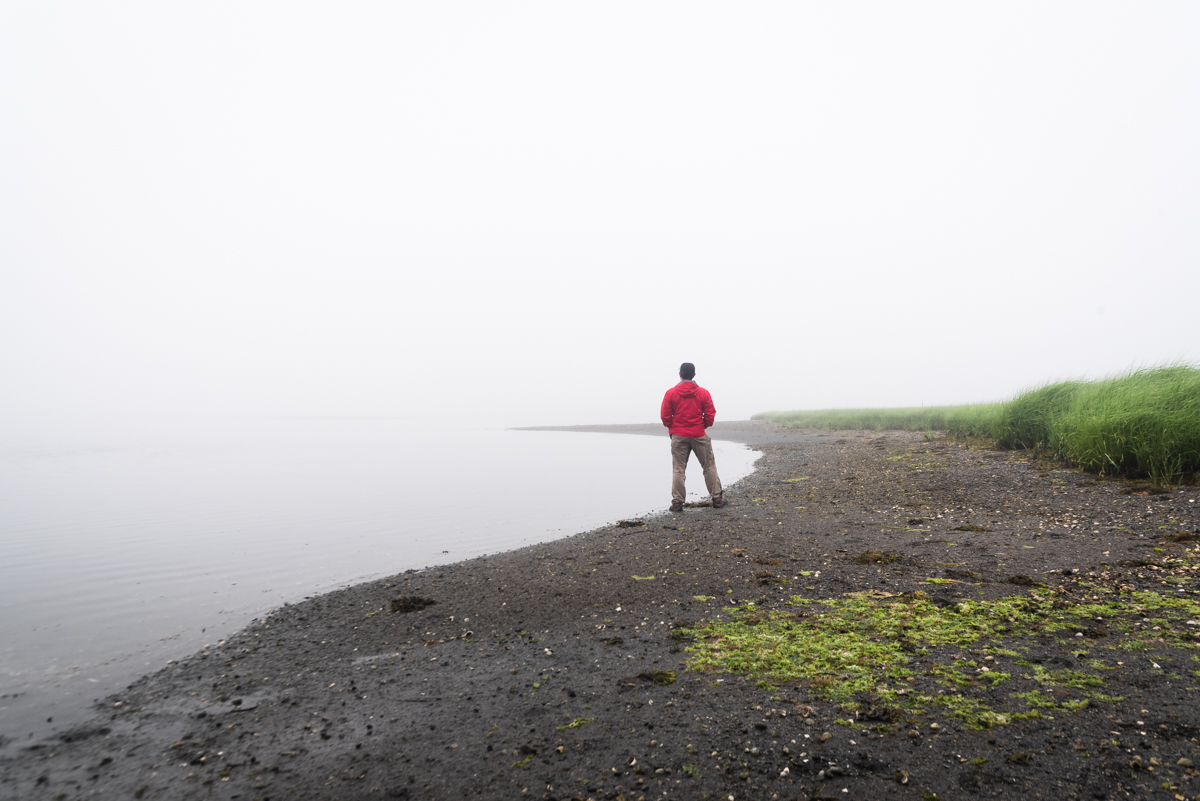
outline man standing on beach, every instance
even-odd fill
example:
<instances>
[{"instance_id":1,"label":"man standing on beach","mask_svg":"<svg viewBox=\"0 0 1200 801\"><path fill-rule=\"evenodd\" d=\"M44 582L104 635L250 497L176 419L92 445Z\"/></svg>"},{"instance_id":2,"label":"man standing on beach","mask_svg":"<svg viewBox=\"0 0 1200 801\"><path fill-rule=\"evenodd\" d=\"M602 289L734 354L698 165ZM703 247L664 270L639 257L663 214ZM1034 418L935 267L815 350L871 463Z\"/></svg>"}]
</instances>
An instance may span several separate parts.
<instances>
[{"instance_id":1,"label":"man standing on beach","mask_svg":"<svg viewBox=\"0 0 1200 801\"><path fill-rule=\"evenodd\" d=\"M682 512L685 496L685 472L690 454L694 452L702 468L707 488L712 498L713 509L727 505L717 472L710 439L704 430L715 423L715 409L709 392L694 383L695 369L693 363L682 363L679 373L680 381L666 392L661 406L660 417L670 434L673 465L671 512Z\"/></svg>"}]
</instances>

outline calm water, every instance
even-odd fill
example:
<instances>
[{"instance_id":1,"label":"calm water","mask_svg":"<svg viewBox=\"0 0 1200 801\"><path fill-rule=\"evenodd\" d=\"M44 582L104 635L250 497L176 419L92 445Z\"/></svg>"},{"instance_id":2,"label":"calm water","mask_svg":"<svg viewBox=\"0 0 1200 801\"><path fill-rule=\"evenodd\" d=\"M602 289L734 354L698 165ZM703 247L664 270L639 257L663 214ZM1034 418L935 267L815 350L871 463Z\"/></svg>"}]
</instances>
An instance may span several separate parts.
<instances>
[{"instance_id":1,"label":"calm water","mask_svg":"<svg viewBox=\"0 0 1200 801\"><path fill-rule=\"evenodd\" d=\"M103 429L58 426L53 429L0 432L0 732L13 747L84 719L91 701L245 624L269 608L362 580L506 550L586 530L617 519L664 509L669 502L669 453L666 439L623 435L434 428L392 420L192 421L106 423ZM758 454L733 443L714 443L723 481L728 484L748 473ZM697 467L689 472L689 489L704 489Z\"/></svg>"}]
</instances>

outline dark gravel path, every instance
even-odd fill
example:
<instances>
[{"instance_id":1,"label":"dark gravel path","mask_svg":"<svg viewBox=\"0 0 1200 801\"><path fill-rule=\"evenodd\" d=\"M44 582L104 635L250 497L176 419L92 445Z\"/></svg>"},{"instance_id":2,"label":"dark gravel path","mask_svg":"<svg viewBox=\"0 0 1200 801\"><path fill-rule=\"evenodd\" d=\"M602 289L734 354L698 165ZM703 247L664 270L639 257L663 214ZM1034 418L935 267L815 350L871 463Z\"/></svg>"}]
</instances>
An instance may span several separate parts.
<instances>
[{"instance_id":1,"label":"dark gravel path","mask_svg":"<svg viewBox=\"0 0 1200 801\"><path fill-rule=\"evenodd\" d=\"M1195 598L1196 489L1141 495L1138 488L1032 463L1015 454L982 451L902 433L835 435L780 431L749 424L728 434L763 443L757 471L730 490L731 507L686 510L503 554L365 584L289 606L106 700L89 725L0 761L0 797L8 799L368 799L407 798L778 799L1071 798L1195 798L1200 792L1190 760L1200 760L1194 627L1167 614L1126 621L1108 620L1105 633L1021 632L1020 658L982 649L964 651L1012 674L1012 692L1042 685L1056 706L1045 715L978 730L942 710L902 710L873 721L860 708L827 700L818 684L687 671L689 633L697 622L746 606L792 613L789 598L838 599L866 590L890 601L927 597L952 610L956 602L1029 595L1012 577L1029 576L1067 605L1094 593L1147 591ZM1106 702L1084 702L1083 690L1035 678L1086 664L1104 662ZM939 681L934 648L912 692ZM898 561L857 563L863 552L894 553ZM1112 649L1136 636L1147 644L1140 651ZM677 680L661 686L638 676L661 676L673 670ZM961 693L990 692L967 677Z\"/></svg>"}]
</instances>

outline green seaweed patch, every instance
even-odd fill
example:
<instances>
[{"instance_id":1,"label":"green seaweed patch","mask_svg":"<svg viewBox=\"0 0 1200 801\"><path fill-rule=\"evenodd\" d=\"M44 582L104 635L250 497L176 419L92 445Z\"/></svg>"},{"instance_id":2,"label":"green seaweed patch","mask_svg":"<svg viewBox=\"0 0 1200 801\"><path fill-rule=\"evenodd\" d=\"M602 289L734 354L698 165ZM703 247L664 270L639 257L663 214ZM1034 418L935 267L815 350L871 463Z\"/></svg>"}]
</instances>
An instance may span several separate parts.
<instances>
[{"instance_id":1,"label":"green seaweed patch","mask_svg":"<svg viewBox=\"0 0 1200 801\"><path fill-rule=\"evenodd\" d=\"M1149 644L1145 641L1137 639L1130 639L1122 641L1115 647L1122 650L1146 650L1149 648Z\"/></svg>"},{"instance_id":2,"label":"green seaweed patch","mask_svg":"<svg viewBox=\"0 0 1200 801\"><path fill-rule=\"evenodd\" d=\"M986 646L980 650L986 653L996 656L1005 656L1015 658L1021 657L1018 651L1011 649L992 646Z\"/></svg>"},{"instance_id":3,"label":"green seaweed patch","mask_svg":"<svg viewBox=\"0 0 1200 801\"><path fill-rule=\"evenodd\" d=\"M1031 709L1048 708L1053 708L1057 705L1053 698L1038 690L1032 690L1022 693L1015 693L1011 696L1022 701Z\"/></svg>"},{"instance_id":4,"label":"green seaweed patch","mask_svg":"<svg viewBox=\"0 0 1200 801\"><path fill-rule=\"evenodd\" d=\"M639 674L656 685L661 686L666 686L676 682L676 675L675 671L669 670L653 670Z\"/></svg>"},{"instance_id":5,"label":"green seaweed patch","mask_svg":"<svg viewBox=\"0 0 1200 801\"><path fill-rule=\"evenodd\" d=\"M851 594L841 599L812 600L795 595L783 609L763 610L746 604L730 609L732 620L704 620L690 628L695 641L687 647L689 671L738 674L766 683L802 682L814 695L846 705L865 700L921 715L934 708L972 728L989 728L1019 719L1044 716L1042 710L1076 711L1089 703L1111 702L1112 698L1097 691L1107 685L1101 674L1119 669L1107 664L1056 669L1013 657L1035 645L1047 646L1047 634L1095 631L1097 617L1117 635L1114 643L1107 630L1090 647L1122 648L1160 646L1195 647L1181 638L1173 643L1164 631L1150 632L1132 626L1155 611L1169 610L1173 617L1200 618L1200 603L1157 593L1090 589L1083 599L1061 589L1038 588L1026 593L989 600L934 601L921 592L893 595L873 591ZM989 655L979 662L962 653L967 648ZM1073 696L1059 701L1044 693L1052 689L1059 696ZM1073 652L1078 659L1088 656L1086 650Z\"/></svg>"},{"instance_id":6,"label":"green seaweed patch","mask_svg":"<svg viewBox=\"0 0 1200 801\"><path fill-rule=\"evenodd\" d=\"M590 724L595 722L596 718L576 718L569 723L555 727L559 731L581 728L579 727Z\"/></svg>"},{"instance_id":7,"label":"green seaweed patch","mask_svg":"<svg viewBox=\"0 0 1200 801\"><path fill-rule=\"evenodd\" d=\"M989 729L999 725L1006 725L1012 721L1013 715L995 711L980 699L959 694L952 695L941 694L917 696L917 700L929 706L943 709L948 715L961 721L969 729Z\"/></svg>"},{"instance_id":8,"label":"green seaweed patch","mask_svg":"<svg viewBox=\"0 0 1200 801\"><path fill-rule=\"evenodd\" d=\"M632 579L640 581L655 580L656 576L642 576L632 575Z\"/></svg>"},{"instance_id":9,"label":"green seaweed patch","mask_svg":"<svg viewBox=\"0 0 1200 801\"><path fill-rule=\"evenodd\" d=\"M1126 696L1113 696L1102 693L1088 693L1088 697L1091 699L1099 702L1113 704L1122 702L1126 700Z\"/></svg>"},{"instance_id":10,"label":"green seaweed patch","mask_svg":"<svg viewBox=\"0 0 1200 801\"><path fill-rule=\"evenodd\" d=\"M986 666L976 667L975 660L963 660L959 659L952 666L940 665L934 665L926 674L935 677L938 683L948 687L977 687L984 686L993 687L1003 682L1011 680L1011 674L1002 671L992 670Z\"/></svg>"},{"instance_id":11,"label":"green seaweed patch","mask_svg":"<svg viewBox=\"0 0 1200 801\"><path fill-rule=\"evenodd\" d=\"M1032 665L1032 679L1043 685L1067 687L1078 689L1093 687L1105 686L1105 682L1097 676L1080 671L1066 669L1051 671L1040 665Z\"/></svg>"}]
</instances>

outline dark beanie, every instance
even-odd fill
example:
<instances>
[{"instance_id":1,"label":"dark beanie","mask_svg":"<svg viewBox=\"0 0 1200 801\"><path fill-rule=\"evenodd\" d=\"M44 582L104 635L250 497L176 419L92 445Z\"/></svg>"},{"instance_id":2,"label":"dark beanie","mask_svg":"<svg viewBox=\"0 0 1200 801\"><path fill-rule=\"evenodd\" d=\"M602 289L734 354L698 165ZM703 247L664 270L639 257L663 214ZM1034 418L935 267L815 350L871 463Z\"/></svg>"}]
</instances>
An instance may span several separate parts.
<instances>
[{"instance_id":1,"label":"dark beanie","mask_svg":"<svg viewBox=\"0 0 1200 801\"><path fill-rule=\"evenodd\" d=\"M693 364L684 362L681 366L680 371L681 377L686 380L690 380L694 377L696 372Z\"/></svg>"}]
</instances>

